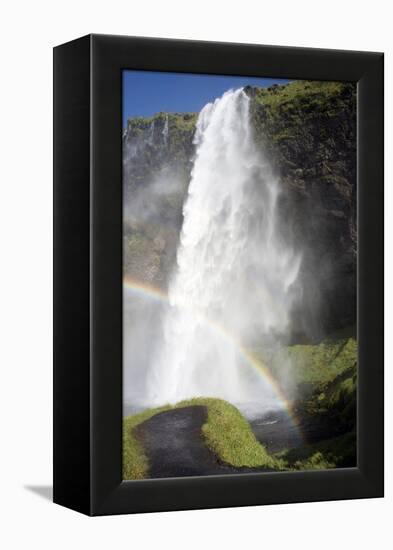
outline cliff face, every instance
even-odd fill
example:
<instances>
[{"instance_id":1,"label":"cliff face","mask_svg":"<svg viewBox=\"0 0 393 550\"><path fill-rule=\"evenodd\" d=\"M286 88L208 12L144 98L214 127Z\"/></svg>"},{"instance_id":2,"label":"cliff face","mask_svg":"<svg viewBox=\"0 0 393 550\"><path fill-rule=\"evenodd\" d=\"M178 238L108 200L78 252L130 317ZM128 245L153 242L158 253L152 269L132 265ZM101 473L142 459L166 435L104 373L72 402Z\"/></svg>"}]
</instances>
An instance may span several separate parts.
<instances>
[{"instance_id":1,"label":"cliff face","mask_svg":"<svg viewBox=\"0 0 393 550\"><path fill-rule=\"evenodd\" d=\"M283 191L280 197L280 212L287 222L287 235L303 252L302 270L303 296L294 314L294 339L302 337L317 339L322 335L355 324L356 314L356 85L340 83L295 82L284 86L276 86L266 89L249 87L245 89L251 100L250 110L257 143L273 165L282 182ZM194 151L192 142L197 114L159 114L149 119L136 118L130 120L123 136L125 213L124 252L126 274L165 288L175 261L175 256L182 219L182 206L187 190Z\"/></svg>"},{"instance_id":2,"label":"cliff face","mask_svg":"<svg viewBox=\"0 0 393 550\"><path fill-rule=\"evenodd\" d=\"M135 118L129 120L123 135L123 176L124 198L124 230L123 234L124 270L126 275L157 286L165 290L173 266L182 222L182 207L187 191L194 149L192 143L197 114L172 114L160 113L152 118Z\"/></svg>"},{"instance_id":3,"label":"cliff face","mask_svg":"<svg viewBox=\"0 0 393 550\"><path fill-rule=\"evenodd\" d=\"M296 316L298 328L316 338L321 334L355 324L356 312L356 251L357 247L356 216L356 88L354 84L327 82L295 82L285 86L277 86L267 89L247 88L247 92L252 99L252 119L255 125L257 138L281 177L283 187L282 202L283 216L291 221L292 238L298 243L303 251L302 275L303 285L303 299Z\"/></svg>"}]
</instances>

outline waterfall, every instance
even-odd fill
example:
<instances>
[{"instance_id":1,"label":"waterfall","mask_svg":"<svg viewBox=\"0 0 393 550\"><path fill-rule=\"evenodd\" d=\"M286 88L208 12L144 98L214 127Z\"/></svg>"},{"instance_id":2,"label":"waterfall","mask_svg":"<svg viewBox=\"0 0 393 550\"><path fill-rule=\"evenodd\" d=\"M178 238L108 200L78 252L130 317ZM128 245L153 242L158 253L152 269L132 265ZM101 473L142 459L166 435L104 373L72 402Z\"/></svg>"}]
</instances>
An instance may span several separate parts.
<instances>
[{"instance_id":1,"label":"waterfall","mask_svg":"<svg viewBox=\"0 0 393 550\"><path fill-rule=\"evenodd\" d=\"M295 284L300 266L300 255L285 240L278 213L280 185L269 164L255 143L250 118L250 100L243 89L227 92L220 98L204 107L198 118L194 140L196 151L187 197L183 209L184 218L177 255L177 263L168 291L170 305L163 320L163 338L149 370L147 389L149 404L173 403L185 398L200 396L220 397L235 403L257 403L266 408L278 407L276 395L267 379L251 366L244 348L262 341L273 343L288 332L291 308L296 294Z\"/></svg>"},{"instance_id":2,"label":"waterfall","mask_svg":"<svg viewBox=\"0 0 393 550\"><path fill-rule=\"evenodd\" d=\"M169 124L168 115L166 115L165 118L165 120L162 132L163 137L165 146L167 146L168 142Z\"/></svg>"},{"instance_id":3,"label":"waterfall","mask_svg":"<svg viewBox=\"0 0 393 550\"><path fill-rule=\"evenodd\" d=\"M149 127L148 134L146 142L150 145L152 145L154 142L155 124L155 120L153 120Z\"/></svg>"}]
</instances>

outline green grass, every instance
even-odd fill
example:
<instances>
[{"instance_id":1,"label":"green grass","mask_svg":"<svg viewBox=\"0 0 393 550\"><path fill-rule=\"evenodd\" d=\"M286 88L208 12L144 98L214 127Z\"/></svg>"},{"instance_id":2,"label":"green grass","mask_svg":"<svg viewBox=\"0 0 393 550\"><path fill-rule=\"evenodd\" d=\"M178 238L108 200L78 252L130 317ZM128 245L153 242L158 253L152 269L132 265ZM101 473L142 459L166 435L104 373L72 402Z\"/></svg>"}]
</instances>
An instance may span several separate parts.
<instances>
[{"instance_id":1,"label":"green grass","mask_svg":"<svg viewBox=\"0 0 393 550\"><path fill-rule=\"evenodd\" d=\"M168 121L169 132L175 128L178 128L179 130L193 132L195 129L195 124L197 119L198 113L167 113L161 112L149 117L141 117L139 116L128 119L128 123L131 127L135 135L149 127L154 120L164 125L166 118Z\"/></svg>"},{"instance_id":2,"label":"green grass","mask_svg":"<svg viewBox=\"0 0 393 550\"><path fill-rule=\"evenodd\" d=\"M256 99L266 106L280 107L284 108L291 109L294 101L305 100L313 106L313 103L319 103L334 96L342 93L346 85L342 83L338 82L308 81L295 81L288 84L275 87L257 89Z\"/></svg>"},{"instance_id":3,"label":"green grass","mask_svg":"<svg viewBox=\"0 0 393 550\"><path fill-rule=\"evenodd\" d=\"M283 451L275 455L283 461L288 469L293 470L328 469L340 467L354 467L356 464L356 434L354 430L345 434L320 442L304 446L300 448Z\"/></svg>"},{"instance_id":4,"label":"green grass","mask_svg":"<svg viewBox=\"0 0 393 550\"><path fill-rule=\"evenodd\" d=\"M313 390L324 387L327 383L331 382L339 375L351 368L357 361L357 342L354 338L343 337L336 340L328 339L318 344L300 344L283 347L275 353L269 352L262 348L255 348L250 351L256 358L266 364L275 379L280 379L280 373L283 364L290 365L290 376L292 381L297 387L308 386Z\"/></svg>"},{"instance_id":5,"label":"green grass","mask_svg":"<svg viewBox=\"0 0 393 550\"><path fill-rule=\"evenodd\" d=\"M286 346L273 355L264 354L262 350L253 350L254 354L265 361L275 378L279 377L281 364L290 365L291 378L295 386L293 390L295 399L293 405L297 415L306 425L310 423L319 426L320 433L330 434L329 438L321 442L278 453L274 457L283 460L286 469L293 470L321 469L350 466L354 466L356 461L356 416L357 394L357 341L348 335L354 331L344 330L318 344Z\"/></svg>"},{"instance_id":6,"label":"green grass","mask_svg":"<svg viewBox=\"0 0 393 550\"><path fill-rule=\"evenodd\" d=\"M351 367L356 363L357 355L357 342L352 338L332 342L328 340L316 345L300 345L288 346L274 356L272 364L272 370L278 370L283 360L289 360L292 368L292 375L296 383L317 384L326 383L332 381L335 377Z\"/></svg>"},{"instance_id":7,"label":"green grass","mask_svg":"<svg viewBox=\"0 0 393 550\"><path fill-rule=\"evenodd\" d=\"M202 430L207 446L224 462L239 467L243 466L254 467L278 468L282 465L268 454L264 446L259 443L255 437L248 422L241 414L236 407L223 400L207 398L192 399L189 404L195 404L206 405L208 412L208 417L207 422L203 425Z\"/></svg>"},{"instance_id":8,"label":"green grass","mask_svg":"<svg viewBox=\"0 0 393 550\"><path fill-rule=\"evenodd\" d=\"M170 409L170 406L153 409L149 409L128 417L123 422L123 479L144 479L147 475L149 466L147 457L142 446L137 440L133 434L133 429L146 420L159 413Z\"/></svg>"},{"instance_id":9,"label":"green grass","mask_svg":"<svg viewBox=\"0 0 393 550\"><path fill-rule=\"evenodd\" d=\"M339 434L355 430L356 426L357 390L357 371L356 364L349 368L340 374L333 380L320 386L313 394L300 405L304 414L316 417L327 426L333 427L335 432Z\"/></svg>"},{"instance_id":10,"label":"green grass","mask_svg":"<svg viewBox=\"0 0 393 550\"><path fill-rule=\"evenodd\" d=\"M257 143L261 146L279 173L284 184L301 186L324 176L326 169L330 170L329 179L325 179L325 184L337 185L340 177L347 179L353 168L356 120L356 86L351 83L296 81L285 85L266 88L254 88L250 93L253 99L250 108Z\"/></svg>"},{"instance_id":11,"label":"green grass","mask_svg":"<svg viewBox=\"0 0 393 550\"><path fill-rule=\"evenodd\" d=\"M195 398L183 401L173 406L169 405L147 410L128 417L124 420L123 431L123 479L144 479L149 477L149 462L142 445L138 441L133 433L135 427L157 414L173 409L196 405L206 406L208 411L207 421L202 428L202 433L206 444L217 456L220 461L236 467L257 467L282 471L290 471L328 469L355 465L356 441L356 436L354 431L317 443L294 449L285 450L270 456L264 446L257 441L247 421L235 407L223 400L210 398Z\"/></svg>"},{"instance_id":12,"label":"green grass","mask_svg":"<svg viewBox=\"0 0 393 550\"><path fill-rule=\"evenodd\" d=\"M271 469L284 469L283 461L269 455L264 446L257 441L248 423L236 407L221 399L207 398L194 398L179 403L173 406L169 405L153 409L149 409L135 415L130 416L125 419L123 425L123 479L142 479L148 477L149 464L143 448L133 433L135 427L157 414L175 408L197 405L206 406L208 412L207 421L202 427L202 433L206 444L217 456L220 461L238 467L259 467Z\"/></svg>"},{"instance_id":13,"label":"green grass","mask_svg":"<svg viewBox=\"0 0 393 550\"><path fill-rule=\"evenodd\" d=\"M200 397L145 411L125 418L123 428L123 479L143 479L149 476L149 462L143 448L133 433L135 427L157 414L176 408L197 405L206 406L208 414L206 423L202 426L202 436L206 444L222 462L237 467L258 467L279 470L294 470L323 469L353 465L355 461L356 449L356 430L357 341L341 334L339 340L327 340L317 345L294 345L282 349L271 358L263 358L276 377L281 363L291 361L293 377L299 388L299 400L296 404L297 414L305 419L311 418L320 423L322 433L331 433L330 439L319 443L288 450L274 455L269 454L264 446L257 441L248 422L234 406L224 400ZM263 354L253 349L253 354L261 358ZM301 393L304 386L308 388L307 392Z\"/></svg>"}]
</instances>

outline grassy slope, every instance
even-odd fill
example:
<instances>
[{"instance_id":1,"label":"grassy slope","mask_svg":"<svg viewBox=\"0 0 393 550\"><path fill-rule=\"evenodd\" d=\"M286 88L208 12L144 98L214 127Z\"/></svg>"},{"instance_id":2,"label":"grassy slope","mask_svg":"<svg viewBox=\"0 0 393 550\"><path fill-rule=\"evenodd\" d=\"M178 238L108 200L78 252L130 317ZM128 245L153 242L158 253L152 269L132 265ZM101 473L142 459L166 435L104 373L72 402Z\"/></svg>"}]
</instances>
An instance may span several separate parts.
<instances>
[{"instance_id":1,"label":"grassy slope","mask_svg":"<svg viewBox=\"0 0 393 550\"><path fill-rule=\"evenodd\" d=\"M315 388L330 382L337 376L353 366L356 362L357 352L357 342L352 338L331 341L327 340L317 344L311 345L294 345L283 348L274 356L270 366L273 374L279 375L280 364L284 361L289 361L291 365L291 375L296 385L309 385Z\"/></svg>"},{"instance_id":2,"label":"grassy slope","mask_svg":"<svg viewBox=\"0 0 393 550\"><path fill-rule=\"evenodd\" d=\"M357 345L355 340L349 338L336 341L326 341L316 345L302 345L290 346L281 350L271 363L272 373L279 367L280 360L291 357L295 378L300 388L307 387L306 395L296 405L298 416L305 418L310 417L329 427L334 426L335 436L323 442L307 445L298 449L290 449L273 456L268 454L265 448L256 439L247 421L235 407L223 400L210 398L196 398L181 402L173 406L169 405L154 409L150 409L124 419L123 436L123 479L142 479L148 476L148 460L141 445L133 435L133 428L155 415L168 410L193 405L205 405L208 410L208 418L202 429L206 444L223 462L236 466L263 467L284 470L324 469L354 464L356 449L356 382L357 378L356 365Z\"/></svg>"},{"instance_id":3,"label":"grassy slope","mask_svg":"<svg viewBox=\"0 0 393 550\"><path fill-rule=\"evenodd\" d=\"M349 432L355 429L356 415L357 361L357 341L351 338L335 341L326 341L314 346L290 346L288 353L292 363L295 381L298 385L298 400L297 407L302 415L316 417L323 423L330 426L334 426L334 431L338 434Z\"/></svg>"},{"instance_id":4,"label":"grassy slope","mask_svg":"<svg viewBox=\"0 0 393 550\"><path fill-rule=\"evenodd\" d=\"M275 457L282 460L286 464L288 469L293 470L327 469L341 467L354 466L356 462L356 435L354 430L345 434L320 442L304 446L299 448L286 450L276 454Z\"/></svg>"},{"instance_id":5,"label":"grassy slope","mask_svg":"<svg viewBox=\"0 0 393 550\"><path fill-rule=\"evenodd\" d=\"M318 136L320 140L331 137L331 127L329 123L337 119L341 113L349 113L352 117L355 106L354 97L355 87L349 83L308 81L296 81L287 85L270 88L256 88L254 97L253 114L255 118L257 132L262 123L264 132L268 131L272 140L277 144L283 141L290 141L308 138L303 147L311 146L309 131L316 120L318 124ZM262 112L257 107L262 107Z\"/></svg>"},{"instance_id":6,"label":"grassy slope","mask_svg":"<svg viewBox=\"0 0 393 550\"><path fill-rule=\"evenodd\" d=\"M150 409L126 418L123 425L123 479L142 479L148 476L148 460L141 445L133 435L133 429L144 421L161 412L175 408L179 408L192 405L202 405L207 407L208 413L207 422L202 426L202 431L206 444L218 457L221 461L235 466L262 467L280 469L284 468L284 463L279 459L272 458L266 450L256 439L247 421L235 407L223 400L210 398L196 398L183 401L173 406L169 405L154 409Z\"/></svg>"},{"instance_id":7,"label":"grassy slope","mask_svg":"<svg viewBox=\"0 0 393 550\"><path fill-rule=\"evenodd\" d=\"M336 435L327 440L277 454L277 457L283 459L292 469L309 469L354 466L356 462L356 430L357 342L352 338L336 340L323 342L317 345L301 345L291 346L280 352L291 358L295 379L298 385L299 397L296 407L298 415L304 419L311 418L320 424L322 431ZM278 369L277 357L275 365Z\"/></svg>"},{"instance_id":8,"label":"grassy slope","mask_svg":"<svg viewBox=\"0 0 393 550\"><path fill-rule=\"evenodd\" d=\"M296 345L285 347L273 356L267 356L260 350L253 350L253 354L267 363L275 379L279 377L281 364L291 364L291 376L295 386L294 391L297 398L294 404L297 416L307 423L311 420L319 424L322 433L335 434L331 438L321 442L308 445L298 449L289 449L274 456L283 460L287 469L321 469L354 465L356 458L356 429L357 341L344 334L337 334L334 338L326 340L318 344Z\"/></svg>"}]
</instances>

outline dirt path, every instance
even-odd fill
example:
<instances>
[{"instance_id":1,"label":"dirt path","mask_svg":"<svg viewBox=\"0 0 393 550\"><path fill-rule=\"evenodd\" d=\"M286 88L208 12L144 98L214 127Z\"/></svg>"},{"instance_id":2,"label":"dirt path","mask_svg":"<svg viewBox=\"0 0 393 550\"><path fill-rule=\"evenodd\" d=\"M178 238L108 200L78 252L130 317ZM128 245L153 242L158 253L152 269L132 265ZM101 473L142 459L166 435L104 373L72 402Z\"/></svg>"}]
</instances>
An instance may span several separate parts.
<instances>
[{"instance_id":1,"label":"dirt path","mask_svg":"<svg viewBox=\"0 0 393 550\"><path fill-rule=\"evenodd\" d=\"M201 429L207 418L207 409L203 406L190 406L160 413L139 425L134 432L144 448L150 462L149 477L154 478L192 476L245 473L253 473L267 470L252 468L238 468L220 463L214 453L204 444L202 436Z\"/></svg>"}]
</instances>

